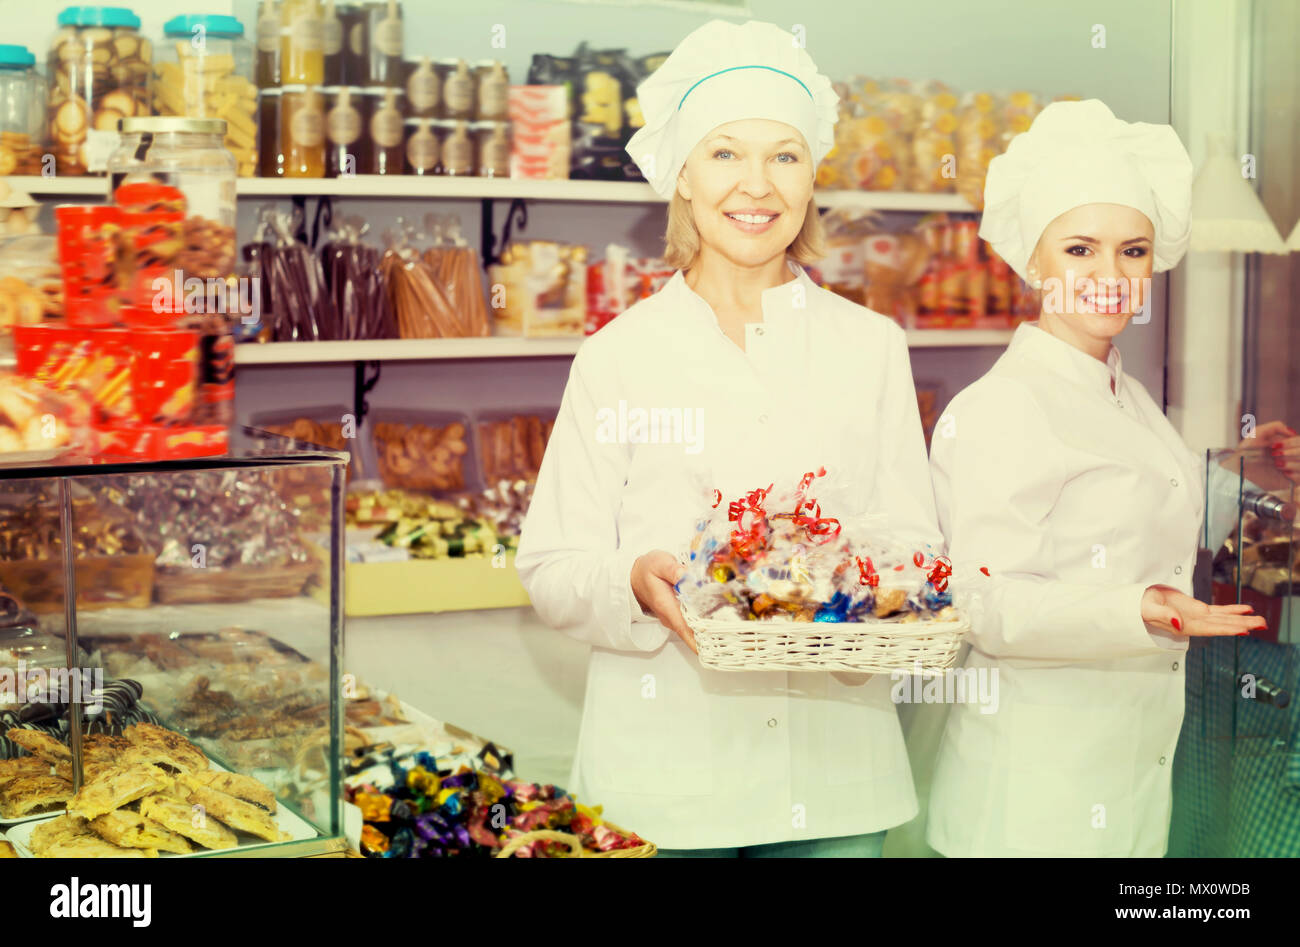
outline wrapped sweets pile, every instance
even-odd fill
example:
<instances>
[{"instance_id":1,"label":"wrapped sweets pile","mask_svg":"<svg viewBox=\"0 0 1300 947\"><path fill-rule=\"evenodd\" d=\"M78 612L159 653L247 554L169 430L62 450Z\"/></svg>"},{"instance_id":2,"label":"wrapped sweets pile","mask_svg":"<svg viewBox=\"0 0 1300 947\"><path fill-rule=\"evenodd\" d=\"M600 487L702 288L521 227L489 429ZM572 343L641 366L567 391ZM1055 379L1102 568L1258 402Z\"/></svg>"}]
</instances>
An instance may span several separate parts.
<instances>
[{"instance_id":1,"label":"wrapped sweets pile","mask_svg":"<svg viewBox=\"0 0 1300 947\"><path fill-rule=\"evenodd\" d=\"M805 474L794 489L774 493L775 483L728 502L715 489L710 513L699 521L684 575L675 586L688 617L719 619L778 620L801 622L849 622L947 620L957 617L947 582L952 573L949 559L892 542L864 515L847 524L825 514L814 495L815 481L826 475L825 467Z\"/></svg>"},{"instance_id":2,"label":"wrapped sweets pile","mask_svg":"<svg viewBox=\"0 0 1300 947\"><path fill-rule=\"evenodd\" d=\"M519 834L545 829L573 834L588 851L602 852L639 847L647 843L634 834L623 834L603 822L599 808L589 809L558 787L510 779L493 769L490 744L478 768L438 759L426 751L404 755L390 746L358 762L361 770L345 779L345 797L361 809L364 821L361 838L362 854L382 858L491 857ZM515 857L548 857L570 854L567 845L537 839L514 852Z\"/></svg>"}]
</instances>

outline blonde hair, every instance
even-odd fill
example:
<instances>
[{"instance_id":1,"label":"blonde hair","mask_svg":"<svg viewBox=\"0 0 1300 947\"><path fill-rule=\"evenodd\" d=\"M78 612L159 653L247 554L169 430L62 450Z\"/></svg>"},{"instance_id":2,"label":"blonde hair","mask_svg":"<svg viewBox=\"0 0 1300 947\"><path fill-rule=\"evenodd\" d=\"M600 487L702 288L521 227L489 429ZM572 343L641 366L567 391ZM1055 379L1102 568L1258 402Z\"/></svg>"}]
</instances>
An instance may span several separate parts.
<instances>
[{"instance_id":1,"label":"blonde hair","mask_svg":"<svg viewBox=\"0 0 1300 947\"><path fill-rule=\"evenodd\" d=\"M675 269L688 270L696 263L700 250L700 236L694 221L690 202L675 191L669 203L664 258L667 265ZM801 265L812 264L826 255L825 232L816 201L814 196L809 202L802 227L786 251L788 256Z\"/></svg>"}]
</instances>

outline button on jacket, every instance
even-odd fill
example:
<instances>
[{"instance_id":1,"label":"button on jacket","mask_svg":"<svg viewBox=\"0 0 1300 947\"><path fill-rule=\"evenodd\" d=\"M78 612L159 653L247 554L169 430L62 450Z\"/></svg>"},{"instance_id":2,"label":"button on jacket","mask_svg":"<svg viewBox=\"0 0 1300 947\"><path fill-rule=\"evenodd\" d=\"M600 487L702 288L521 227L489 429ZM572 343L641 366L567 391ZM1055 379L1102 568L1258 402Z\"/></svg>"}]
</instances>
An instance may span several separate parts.
<instances>
[{"instance_id":1,"label":"button on jacket","mask_svg":"<svg viewBox=\"0 0 1300 947\"><path fill-rule=\"evenodd\" d=\"M1145 588L1162 583L1188 594L1203 521L1205 462L1187 447L1142 385L1124 374L1117 348L1105 364L1031 324L1024 324L990 372L958 395L938 422L932 441L931 462L938 513L954 566L953 592L972 609L971 648L965 666L997 674L998 707L992 714L971 703L953 706L939 752L929 810L929 844L948 856L1051 855L1159 856L1165 852L1170 805L1170 772L1183 712L1186 639L1146 625L1139 614ZM1210 484L1225 497L1234 497L1238 479L1215 467ZM1225 533L1236 505L1214 501L1229 517L1211 529Z\"/></svg>"},{"instance_id":2,"label":"button on jacket","mask_svg":"<svg viewBox=\"0 0 1300 947\"><path fill-rule=\"evenodd\" d=\"M762 292L762 322L746 325L744 351L724 335L709 304L689 288L680 270L657 295L636 304L584 343L574 361L521 537L516 567L543 621L593 646L571 787L584 801L603 805L609 818L666 848L724 847L874 832L909 820L918 809L887 676L853 687L824 673L720 672L704 669L688 647L639 607L629 585L635 559L657 548L685 557L698 519L709 510L715 486L728 498L777 480L793 487L802 473L826 466L819 494L825 515L888 514L885 527L913 548L940 547L905 333L892 322L816 286L793 262L794 279Z\"/></svg>"}]
</instances>

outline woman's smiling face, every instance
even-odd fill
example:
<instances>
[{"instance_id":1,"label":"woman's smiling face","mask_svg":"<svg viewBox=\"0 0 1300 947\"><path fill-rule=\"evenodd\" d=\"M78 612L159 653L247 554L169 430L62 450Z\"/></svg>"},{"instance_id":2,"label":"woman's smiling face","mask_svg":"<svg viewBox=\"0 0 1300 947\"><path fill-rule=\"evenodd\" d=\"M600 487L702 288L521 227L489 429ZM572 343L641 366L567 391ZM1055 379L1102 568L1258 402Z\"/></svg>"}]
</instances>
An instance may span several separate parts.
<instances>
[{"instance_id":1,"label":"woman's smiling face","mask_svg":"<svg viewBox=\"0 0 1300 947\"><path fill-rule=\"evenodd\" d=\"M1108 339L1120 333L1134 315L1148 303L1149 280L1153 271L1153 224L1143 213L1131 207L1104 202L1078 206L1054 219L1042 233L1030 263L1030 273L1043 281L1043 314L1060 318L1073 329L1096 339Z\"/></svg>"},{"instance_id":2,"label":"woman's smiling face","mask_svg":"<svg viewBox=\"0 0 1300 947\"><path fill-rule=\"evenodd\" d=\"M719 125L695 146L684 164L677 183L677 192L688 201L703 244L739 266L757 266L783 255L799 234L813 193L814 171L809 151L800 133L790 125L766 119L746 119Z\"/></svg>"}]
</instances>

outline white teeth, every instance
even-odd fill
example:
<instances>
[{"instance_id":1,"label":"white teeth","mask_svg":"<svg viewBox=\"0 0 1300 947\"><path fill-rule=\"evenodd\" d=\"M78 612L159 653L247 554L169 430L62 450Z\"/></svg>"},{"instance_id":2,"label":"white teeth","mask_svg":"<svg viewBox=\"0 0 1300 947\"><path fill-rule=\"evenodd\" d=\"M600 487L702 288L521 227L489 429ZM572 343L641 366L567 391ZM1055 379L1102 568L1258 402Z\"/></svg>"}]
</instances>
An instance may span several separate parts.
<instances>
[{"instance_id":1,"label":"white teeth","mask_svg":"<svg viewBox=\"0 0 1300 947\"><path fill-rule=\"evenodd\" d=\"M740 214L728 214L727 216L740 221L752 224L761 224L766 223L774 219L773 216L767 216Z\"/></svg>"}]
</instances>

